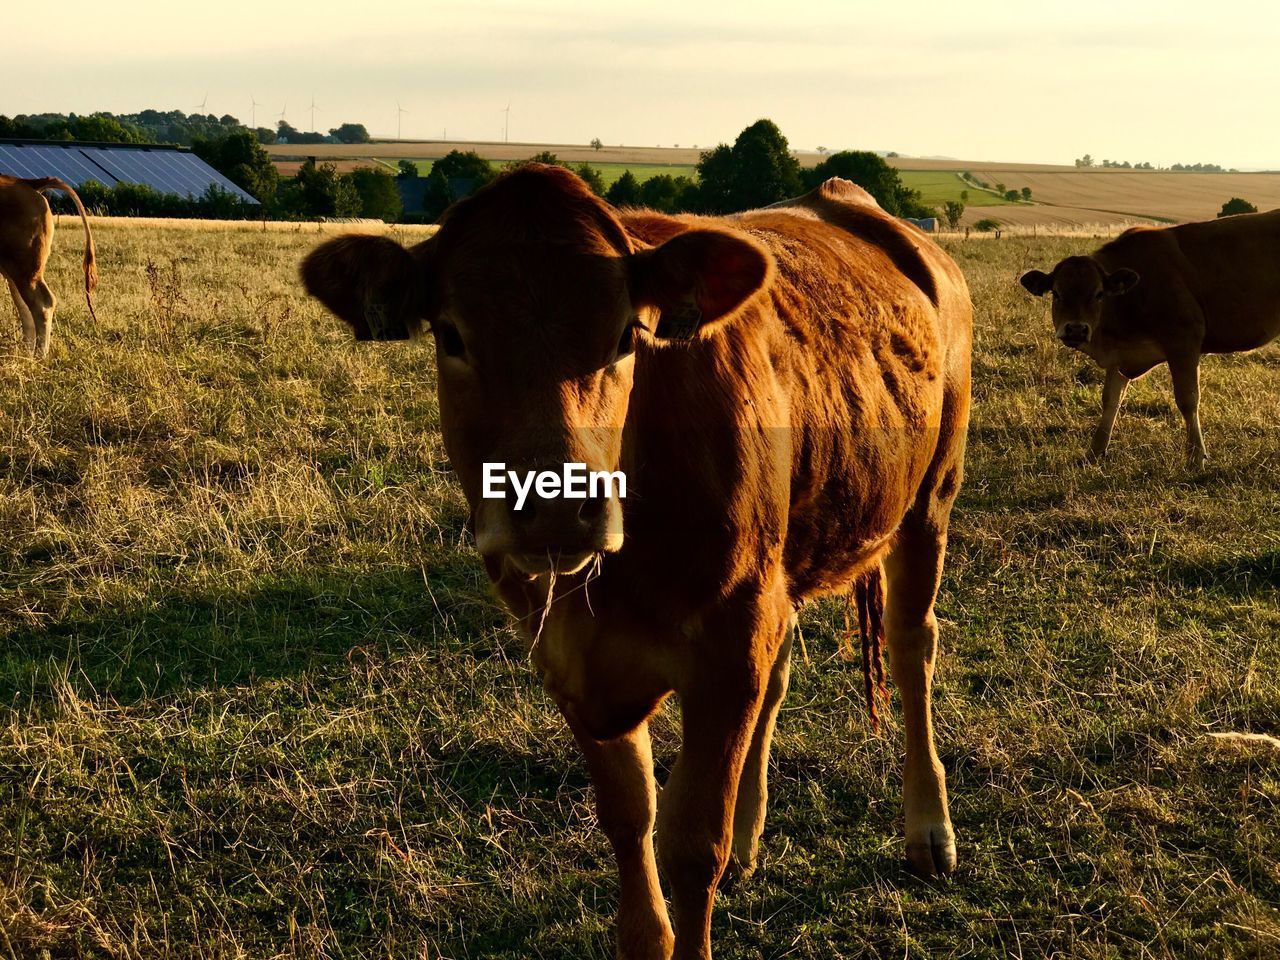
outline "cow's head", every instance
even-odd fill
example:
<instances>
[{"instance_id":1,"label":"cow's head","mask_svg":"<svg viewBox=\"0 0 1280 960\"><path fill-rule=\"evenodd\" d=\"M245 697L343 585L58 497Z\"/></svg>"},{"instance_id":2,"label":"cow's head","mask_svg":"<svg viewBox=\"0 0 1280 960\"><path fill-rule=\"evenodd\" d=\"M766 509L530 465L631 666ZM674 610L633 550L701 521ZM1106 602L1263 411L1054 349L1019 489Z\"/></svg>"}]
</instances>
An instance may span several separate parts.
<instances>
[{"instance_id":1,"label":"cow's head","mask_svg":"<svg viewBox=\"0 0 1280 960\"><path fill-rule=\"evenodd\" d=\"M509 471L562 470L564 463L582 463L591 471L618 471L638 351L659 350L666 341L711 336L767 284L773 263L764 249L744 235L720 229L684 228L655 248L629 235L617 216L570 171L532 163L506 175L452 208L437 235L408 251L385 237L343 237L320 246L302 264L306 289L351 326L358 339L403 340L428 332L434 337L443 440L472 509L478 551L507 559L526 574L579 572L599 553L619 550L623 541L622 509L616 498L544 498L533 489L519 511L513 500L483 498L484 464L503 463Z\"/></svg>"},{"instance_id":2,"label":"cow's head","mask_svg":"<svg viewBox=\"0 0 1280 960\"><path fill-rule=\"evenodd\" d=\"M1088 343L1099 324L1104 302L1107 298L1126 294L1139 280L1139 275L1131 269L1121 268L1108 273L1095 258L1087 256L1074 256L1062 260L1050 274L1037 270L1028 271L1019 279L1022 286L1036 296L1052 294L1052 313L1057 337L1068 347L1079 348Z\"/></svg>"}]
</instances>

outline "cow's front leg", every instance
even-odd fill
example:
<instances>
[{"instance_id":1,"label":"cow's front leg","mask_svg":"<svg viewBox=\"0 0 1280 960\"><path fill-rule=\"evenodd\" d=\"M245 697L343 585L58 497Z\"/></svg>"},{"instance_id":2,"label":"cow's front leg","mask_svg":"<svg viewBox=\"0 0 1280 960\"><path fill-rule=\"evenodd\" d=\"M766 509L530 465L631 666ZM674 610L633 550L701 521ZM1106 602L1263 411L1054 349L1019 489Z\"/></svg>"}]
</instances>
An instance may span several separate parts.
<instances>
[{"instance_id":1,"label":"cow's front leg","mask_svg":"<svg viewBox=\"0 0 1280 960\"><path fill-rule=\"evenodd\" d=\"M1190 354L1169 358L1169 364L1176 404L1185 421L1186 431L1186 453L1188 466L1193 470L1202 470L1208 457L1202 434L1199 416L1199 354Z\"/></svg>"},{"instance_id":2,"label":"cow's front leg","mask_svg":"<svg viewBox=\"0 0 1280 960\"><path fill-rule=\"evenodd\" d=\"M666 960L672 955L673 935L658 879L653 842L656 807L656 793L648 721L622 737L603 742L594 740L576 723L569 711L564 713L586 760L594 788L598 819L613 848L618 867L620 886L616 931L617 957L621 960Z\"/></svg>"},{"instance_id":3,"label":"cow's front leg","mask_svg":"<svg viewBox=\"0 0 1280 960\"><path fill-rule=\"evenodd\" d=\"M1105 458L1116 420L1130 380L1116 366L1107 370L1102 393L1102 414L1093 436L1088 455L1090 461L1099 461Z\"/></svg>"},{"instance_id":4,"label":"cow's front leg","mask_svg":"<svg viewBox=\"0 0 1280 960\"><path fill-rule=\"evenodd\" d=\"M745 640L720 632L699 639L688 676L680 688L683 740L681 752L662 794L659 814L658 843L663 871L670 887L676 939L674 956L679 960L709 960L711 915L715 891L730 856L735 802L743 767L760 712L769 668L782 640L785 623L781 618L768 636Z\"/></svg>"}]
</instances>

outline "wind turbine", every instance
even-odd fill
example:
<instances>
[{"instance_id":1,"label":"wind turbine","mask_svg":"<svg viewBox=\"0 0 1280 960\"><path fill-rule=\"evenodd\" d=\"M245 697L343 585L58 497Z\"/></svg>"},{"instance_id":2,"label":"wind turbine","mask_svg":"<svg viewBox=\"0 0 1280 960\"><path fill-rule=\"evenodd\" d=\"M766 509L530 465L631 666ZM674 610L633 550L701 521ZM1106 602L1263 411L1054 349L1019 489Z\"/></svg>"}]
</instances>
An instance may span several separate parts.
<instances>
[{"instance_id":1,"label":"wind turbine","mask_svg":"<svg viewBox=\"0 0 1280 960\"><path fill-rule=\"evenodd\" d=\"M203 114L207 106L208 94L207 90L203 101L199 104L194 106L193 109Z\"/></svg>"},{"instance_id":2,"label":"wind turbine","mask_svg":"<svg viewBox=\"0 0 1280 960\"><path fill-rule=\"evenodd\" d=\"M504 110L505 117L504 122L504 143L509 141L509 126L510 100Z\"/></svg>"},{"instance_id":3,"label":"wind turbine","mask_svg":"<svg viewBox=\"0 0 1280 960\"><path fill-rule=\"evenodd\" d=\"M316 132L315 119L315 114L318 109L313 95L311 99L310 109L311 115L311 127L313 132Z\"/></svg>"},{"instance_id":4,"label":"wind turbine","mask_svg":"<svg viewBox=\"0 0 1280 960\"><path fill-rule=\"evenodd\" d=\"M259 104L251 94L251 127L256 129L256 108Z\"/></svg>"},{"instance_id":5,"label":"wind turbine","mask_svg":"<svg viewBox=\"0 0 1280 960\"><path fill-rule=\"evenodd\" d=\"M397 140L401 140L402 118L408 111L403 108L397 99Z\"/></svg>"}]
</instances>

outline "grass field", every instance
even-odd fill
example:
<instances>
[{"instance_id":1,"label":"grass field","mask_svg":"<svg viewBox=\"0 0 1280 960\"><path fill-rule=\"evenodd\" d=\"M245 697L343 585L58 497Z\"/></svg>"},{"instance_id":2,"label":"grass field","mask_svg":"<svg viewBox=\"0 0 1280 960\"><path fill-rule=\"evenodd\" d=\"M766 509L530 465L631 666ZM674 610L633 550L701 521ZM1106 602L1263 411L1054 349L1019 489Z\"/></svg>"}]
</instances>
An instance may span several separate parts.
<instances>
[{"instance_id":1,"label":"grass field","mask_svg":"<svg viewBox=\"0 0 1280 960\"><path fill-rule=\"evenodd\" d=\"M608 845L594 824L588 782L567 733L492 601L463 529L467 512L440 445L430 346L356 344L298 290L296 262L316 242L315 229L227 232L98 224L100 322L91 325L76 295L80 238L60 232L49 277L64 302L51 360L39 365L17 355L15 334L0 347L0 957L603 959L617 893ZM862 716L860 671L839 657L840 603L810 608L774 753L772 804L758 876L717 900L717 958L979 957L1271 957L1280 945L1280 759L1214 748L1206 732L1280 730L1280 349L1206 361L1202 383L1210 468L1192 476L1181 467L1181 431L1163 371L1133 385L1106 468L1079 464L1098 402L1098 373L1052 343L1045 307L1016 287L1018 272L1089 248L1089 240L1005 240L953 244L976 300L975 401L969 458L939 609L944 635L935 715L960 841L961 870L950 882L916 881L901 867L900 731L893 719L875 736ZM673 709L657 724L656 751L665 769L674 758Z\"/></svg>"},{"instance_id":2,"label":"grass field","mask_svg":"<svg viewBox=\"0 0 1280 960\"><path fill-rule=\"evenodd\" d=\"M900 171L900 177L904 185L912 189L920 191L922 201L928 205L939 206L948 201L962 201L961 193L968 193L967 205L989 207L1014 205L996 192L983 190L962 181L955 171Z\"/></svg>"}]
</instances>

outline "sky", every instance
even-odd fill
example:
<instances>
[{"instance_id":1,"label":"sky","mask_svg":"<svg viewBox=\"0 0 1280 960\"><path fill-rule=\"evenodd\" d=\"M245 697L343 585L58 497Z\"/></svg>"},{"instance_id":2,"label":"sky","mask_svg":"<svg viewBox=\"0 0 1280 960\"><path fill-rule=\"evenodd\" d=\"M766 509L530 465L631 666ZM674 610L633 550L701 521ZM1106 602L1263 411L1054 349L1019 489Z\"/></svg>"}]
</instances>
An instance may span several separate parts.
<instances>
[{"instance_id":1,"label":"sky","mask_svg":"<svg viewBox=\"0 0 1280 960\"><path fill-rule=\"evenodd\" d=\"M1223 0L1016 2L1005 0L917 0L907 3L807 0L726 3L679 0L479 2L275 3L232 0L202 4L125 0L108 5L68 0L0 56L0 114L182 109L250 119L255 98L257 125L273 125L282 111L295 127L318 128L360 121L376 136L395 136L399 117L405 138L502 140L508 103L511 141L710 147L763 116L776 121L795 149L866 149L973 160L1068 163L1080 155L1158 164L1214 162L1231 167L1280 169L1280 127L1274 122L1280 95L1280 4Z\"/></svg>"}]
</instances>

